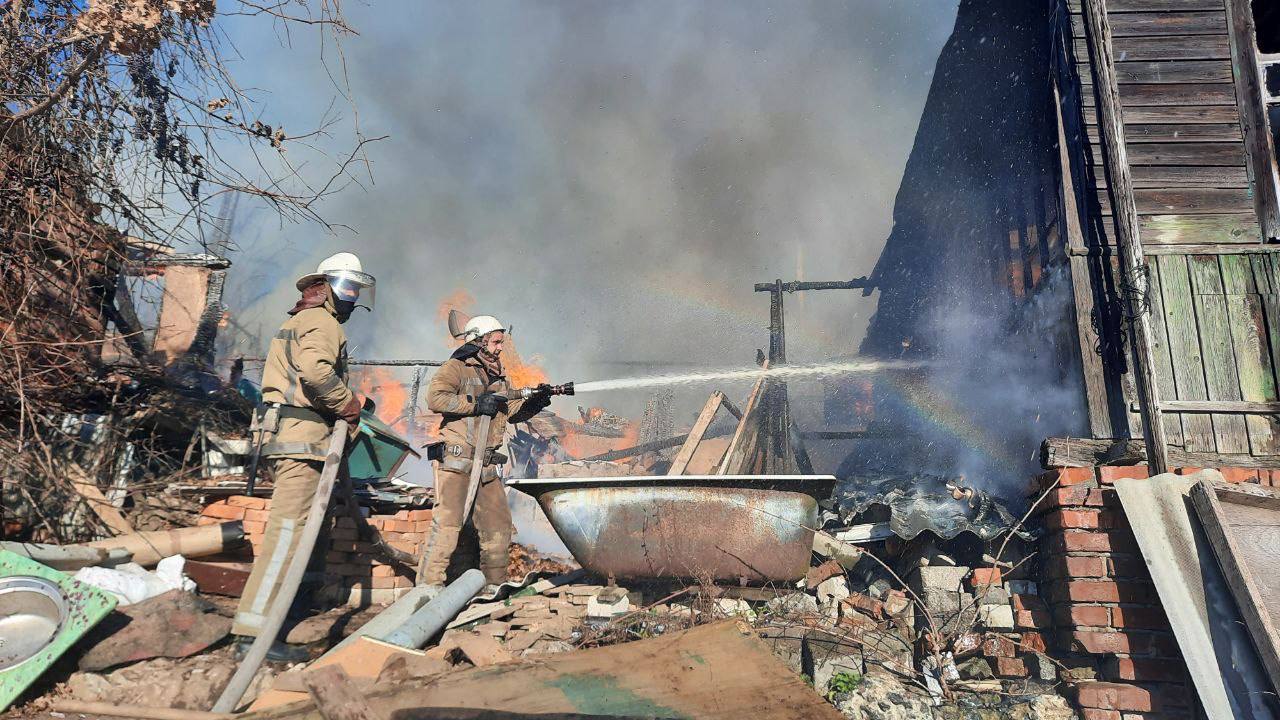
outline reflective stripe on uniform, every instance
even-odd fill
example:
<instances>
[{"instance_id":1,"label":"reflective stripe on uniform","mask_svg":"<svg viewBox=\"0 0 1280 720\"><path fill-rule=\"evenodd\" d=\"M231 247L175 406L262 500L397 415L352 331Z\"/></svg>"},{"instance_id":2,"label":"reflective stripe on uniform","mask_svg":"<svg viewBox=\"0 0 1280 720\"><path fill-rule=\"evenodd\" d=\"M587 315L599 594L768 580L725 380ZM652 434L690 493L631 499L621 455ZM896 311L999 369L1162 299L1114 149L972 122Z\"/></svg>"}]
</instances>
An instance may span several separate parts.
<instances>
[{"instance_id":1,"label":"reflective stripe on uniform","mask_svg":"<svg viewBox=\"0 0 1280 720\"><path fill-rule=\"evenodd\" d=\"M292 405L301 405L306 398L299 397L300 387L300 380L292 356L292 346L296 340L296 333L290 328L282 328L277 333L275 337L283 342L283 347L285 359L285 368L288 384L283 393L286 403Z\"/></svg>"},{"instance_id":2,"label":"reflective stripe on uniform","mask_svg":"<svg viewBox=\"0 0 1280 720\"><path fill-rule=\"evenodd\" d=\"M296 525L296 521L292 519L282 519L280 530L275 547L266 570L263 575L251 608L252 612L260 614L264 612L272 594L280 579L280 573L288 554Z\"/></svg>"}]
</instances>

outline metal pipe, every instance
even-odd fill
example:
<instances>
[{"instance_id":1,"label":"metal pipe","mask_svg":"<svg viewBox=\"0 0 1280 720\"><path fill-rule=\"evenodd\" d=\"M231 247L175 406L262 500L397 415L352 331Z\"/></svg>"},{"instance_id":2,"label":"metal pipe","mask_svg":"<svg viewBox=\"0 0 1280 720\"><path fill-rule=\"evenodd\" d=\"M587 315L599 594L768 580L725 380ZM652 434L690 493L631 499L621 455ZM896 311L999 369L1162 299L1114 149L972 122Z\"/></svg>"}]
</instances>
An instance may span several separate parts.
<instances>
[{"instance_id":1,"label":"metal pipe","mask_svg":"<svg viewBox=\"0 0 1280 720\"><path fill-rule=\"evenodd\" d=\"M346 445L348 426L347 421L339 419L335 422L322 472L298 544L280 584L276 598L270 607L260 632L213 708L214 712L224 713L234 711L265 658L270 647L274 643L296 594L325 518Z\"/></svg>"},{"instance_id":2,"label":"metal pipe","mask_svg":"<svg viewBox=\"0 0 1280 720\"><path fill-rule=\"evenodd\" d=\"M353 643L360 637L380 638L394 631L405 622L417 611L427 603L428 586L416 586L336 645L318 659L322 659Z\"/></svg>"},{"instance_id":3,"label":"metal pipe","mask_svg":"<svg viewBox=\"0 0 1280 720\"><path fill-rule=\"evenodd\" d=\"M378 639L391 644L410 649L418 649L422 647L447 624L455 618L464 606L485 587L485 576L480 570L472 568L465 572L426 605L416 611L401 625L393 631Z\"/></svg>"}]
</instances>

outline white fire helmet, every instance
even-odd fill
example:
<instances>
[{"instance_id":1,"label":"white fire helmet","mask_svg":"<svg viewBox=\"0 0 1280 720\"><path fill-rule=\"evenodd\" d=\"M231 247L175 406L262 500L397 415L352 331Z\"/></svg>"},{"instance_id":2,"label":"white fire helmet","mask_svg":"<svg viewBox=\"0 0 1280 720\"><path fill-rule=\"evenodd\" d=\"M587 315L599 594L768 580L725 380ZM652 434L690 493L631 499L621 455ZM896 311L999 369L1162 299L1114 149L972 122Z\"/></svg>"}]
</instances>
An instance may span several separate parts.
<instances>
[{"instance_id":1,"label":"white fire helmet","mask_svg":"<svg viewBox=\"0 0 1280 720\"><path fill-rule=\"evenodd\" d=\"M300 291L322 277L327 279L336 299L341 301L358 302L372 310L374 305L376 281L373 276L363 271L361 262L355 254L344 252L339 252L321 261L315 272L305 275L298 279L296 286Z\"/></svg>"},{"instance_id":2,"label":"white fire helmet","mask_svg":"<svg viewBox=\"0 0 1280 720\"><path fill-rule=\"evenodd\" d=\"M492 316L484 315L479 315L471 318L464 327L463 336L463 342L470 342L479 339L492 332L507 330L498 319Z\"/></svg>"}]
</instances>

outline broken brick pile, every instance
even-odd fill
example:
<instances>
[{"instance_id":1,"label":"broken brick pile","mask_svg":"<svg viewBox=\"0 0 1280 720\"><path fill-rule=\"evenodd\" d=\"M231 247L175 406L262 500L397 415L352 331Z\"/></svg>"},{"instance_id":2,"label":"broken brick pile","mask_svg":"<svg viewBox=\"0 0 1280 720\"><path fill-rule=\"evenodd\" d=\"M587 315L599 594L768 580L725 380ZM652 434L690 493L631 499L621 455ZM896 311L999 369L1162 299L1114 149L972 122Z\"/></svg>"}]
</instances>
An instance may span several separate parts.
<instances>
[{"instance_id":1,"label":"broken brick pile","mask_svg":"<svg viewBox=\"0 0 1280 720\"><path fill-rule=\"evenodd\" d=\"M324 595L326 599L353 606L391 603L411 589L414 583L411 575L397 574L397 567L381 562L371 545L360 541L353 520L347 517L338 517L328 532L329 543L324 556ZM231 496L206 505L197 524L211 524L235 520L242 521L247 539L256 557L262 542L270 506L270 499L244 496ZM369 515L367 520L391 546L417 557L423 542L428 542L431 526L432 509L401 510L393 515Z\"/></svg>"},{"instance_id":2,"label":"broken brick pile","mask_svg":"<svg viewBox=\"0 0 1280 720\"><path fill-rule=\"evenodd\" d=\"M1177 719L1193 717L1193 690L1186 666L1138 546L1125 517L1113 484L1120 478L1148 478L1146 466L1105 466L1055 469L1041 475L1033 489L1032 500L1049 491L1036 509L1046 528L1041 555L1041 599L1019 599L1018 619L1053 637L1052 655L1067 666L1066 679L1076 681L1075 694L1084 720L1143 720L1147 718ZM1231 468L1219 469L1227 481L1280 485L1279 471ZM1187 476L1202 468L1181 468L1174 471Z\"/></svg>"}]
</instances>

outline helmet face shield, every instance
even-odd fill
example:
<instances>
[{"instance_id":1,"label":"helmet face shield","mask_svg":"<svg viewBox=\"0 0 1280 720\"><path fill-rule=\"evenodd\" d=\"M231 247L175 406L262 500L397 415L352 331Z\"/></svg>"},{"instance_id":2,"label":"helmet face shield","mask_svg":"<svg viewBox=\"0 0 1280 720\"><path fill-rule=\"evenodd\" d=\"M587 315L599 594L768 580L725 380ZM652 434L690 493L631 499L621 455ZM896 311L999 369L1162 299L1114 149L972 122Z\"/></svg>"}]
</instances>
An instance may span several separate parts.
<instances>
[{"instance_id":1,"label":"helmet face shield","mask_svg":"<svg viewBox=\"0 0 1280 720\"><path fill-rule=\"evenodd\" d=\"M376 281L373 276L359 271L349 270L339 270L325 273L335 298L340 301L360 304L372 310L375 302Z\"/></svg>"}]
</instances>

